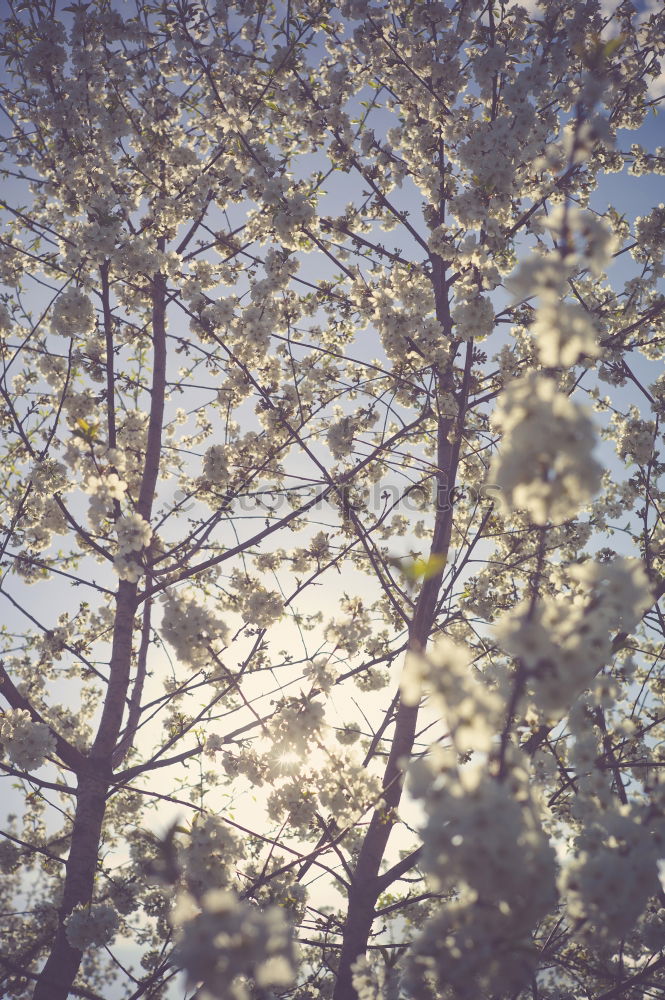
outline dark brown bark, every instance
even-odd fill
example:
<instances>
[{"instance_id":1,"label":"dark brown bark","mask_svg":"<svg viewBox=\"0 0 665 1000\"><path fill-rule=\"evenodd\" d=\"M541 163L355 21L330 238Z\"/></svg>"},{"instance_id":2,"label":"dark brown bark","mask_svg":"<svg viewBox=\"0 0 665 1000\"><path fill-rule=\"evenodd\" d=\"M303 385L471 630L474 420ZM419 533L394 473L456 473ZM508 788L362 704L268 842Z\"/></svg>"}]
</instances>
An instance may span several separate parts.
<instances>
[{"instance_id":1,"label":"dark brown bark","mask_svg":"<svg viewBox=\"0 0 665 1000\"><path fill-rule=\"evenodd\" d=\"M83 953L68 943L64 922L76 905L89 903L92 898L108 790L112 780L112 759L121 729L130 681L134 619L138 605L137 584L120 580L116 596L116 610L107 689L98 730L89 755L78 769L77 803L72 829L71 847L67 861L62 901L59 910L59 925L49 956L37 980L33 1000L67 1000L79 968ZM150 415L144 472L137 507L144 518L149 521L159 466L164 403L166 350L165 324L166 282L159 273L153 280L153 336L154 358Z\"/></svg>"},{"instance_id":2,"label":"dark brown bark","mask_svg":"<svg viewBox=\"0 0 665 1000\"><path fill-rule=\"evenodd\" d=\"M59 913L59 926L48 958L38 978L32 1000L67 1000L81 961L82 953L70 945L67 939L63 921L78 903L84 904L91 899L110 773L109 762L95 761L91 758L88 764L90 772L80 776L76 809L72 832L72 839L65 881L63 898Z\"/></svg>"},{"instance_id":3,"label":"dark brown bark","mask_svg":"<svg viewBox=\"0 0 665 1000\"><path fill-rule=\"evenodd\" d=\"M396 716L395 729L384 777L382 800L373 814L361 848L348 898L347 911L333 1000L357 1000L357 994L352 982L352 965L359 956L365 953L371 932L378 897L386 888L385 879L378 876L392 828L395 824L404 784L403 762L409 759L415 738L419 707L405 704L400 700ZM466 404L466 395L473 348L468 344L466 369L457 421L440 417L438 426L437 485L438 490L436 519L429 558L447 557L452 533L453 515L450 497L456 481L461 436L460 432ZM424 651L436 617L436 608L443 573L442 569L423 582L409 632L409 643L412 650ZM453 428L455 432L452 444L448 439ZM441 379L441 389L451 388Z\"/></svg>"}]
</instances>

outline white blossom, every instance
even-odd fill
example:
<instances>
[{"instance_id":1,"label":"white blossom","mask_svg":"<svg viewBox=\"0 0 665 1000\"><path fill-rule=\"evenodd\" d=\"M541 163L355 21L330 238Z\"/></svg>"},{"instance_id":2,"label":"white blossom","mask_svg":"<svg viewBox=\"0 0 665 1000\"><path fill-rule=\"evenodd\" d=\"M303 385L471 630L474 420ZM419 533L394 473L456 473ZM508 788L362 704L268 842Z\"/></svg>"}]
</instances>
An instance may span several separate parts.
<instances>
[{"instance_id":1,"label":"white blossom","mask_svg":"<svg viewBox=\"0 0 665 1000\"><path fill-rule=\"evenodd\" d=\"M61 292L56 299L51 316L51 328L54 332L65 336L74 337L91 333L95 327L95 312L92 302L84 292L74 287L70 287Z\"/></svg>"},{"instance_id":2,"label":"white blossom","mask_svg":"<svg viewBox=\"0 0 665 1000\"><path fill-rule=\"evenodd\" d=\"M337 676L338 672L330 658L325 656L318 656L306 662L303 673L307 680L311 682L314 687L326 693L332 686Z\"/></svg>"},{"instance_id":3,"label":"white blossom","mask_svg":"<svg viewBox=\"0 0 665 1000\"><path fill-rule=\"evenodd\" d=\"M201 603L195 593L186 590L180 591L171 590L165 594L162 600L164 610L161 628L162 635L171 646L181 662L197 669L213 665L211 652L227 642L228 630L225 624L214 614L213 610Z\"/></svg>"},{"instance_id":4,"label":"white blossom","mask_svg":"<svg viewBox=\"0 0 665 1000\"><path fill-rule=\"evenodd\" d=\"M476 295L457 305L452 312L452 318L454 326L454 335L466 340L474 339L483 340L492 332L494 325L494 309L489 298L481 295Z\"/></svg>"},{"instance_id":5,"label":"white blossom","mask_svg":"<svg viewBox=\"0 0 665 1000\"><path fill-rule=\"evenodd\" d=\"M118 926L118 915L112 904L103 902L86 905L79 904L75 907L65 921L67 939L70 945L81 952L92 946L102 946L108 944L113 938Z\"/></svg>"},{"instance_id":6,"label":"white blossom","mask_svg":"<svg viewBox=\"0 0 665 1000\"><path fill-rule=\"evenodd\" d=\"M85 492L92 496L99 497L104 503L108 500L122 500L127 490L127 484L121 480L117 473L110 473L100 476L93 475L88 478L84 488Z\"/></svg>"},{"instance_id":7,"label":"white blossom","mask_svg":"<svg viewBox=\"0 0 665 1000\"><path fill-rule=\"evenodd\" d=\"M212 890L203 894L197 906L191 897L181 896L172 914L172 922L177 932L176 961L186 972L190 982L203 982L207 997L216 1000L249 1000L251 995L245 977L252 977L260 988L288 988L293 982L293 954L290 928L281 909L273 906L263 911L254 905L238 900L232 893L222 890Z\"/></svg>"},{"instance_id":8,"label":"white blossom","mask_svg":"<svg viewBox=\"0 0 665 1000\"><path fill-rule=\"evenodd\" d=\"M7 306L4 302L0 302L0 333L6 333L11 330L13 323L12 316Z\"/></svg>"},{"instance_id":9,"label":"white blossom","mask_svg":"<svg viewBox=\"0 0 665 1000\"><path fill-rule=\"evenodd\" d=\"M600 353L596 337L596 332L587 312L576 303L561 302L553 299L541 305L537 311L536 319L531 328L542 364L547 367L570 367L582 358L597 358Z\"/></svg>"},{"instance_id":10,"label":"white blossom","mask_svg":"<svg viewBox=\"0 0 665 1000\"><path fill-rule=\"evenodd\" d=\"M556 719L570 708L578 694L590 685L596 673L610 656L612 639L621 629L630 633L652 601L649 583L643 568L637 561L615 559L612 563L602 564L589 560L569 568L564 575L569 589L567 601L545 595L532 609L527 601L504 615L495 626L496 636L502 648L520 660L528 676L527 686L532 691L535 702L548 718Z\"/></svg>"},{"instance_id":11,"label":"white blossom","mask_svg":"<svg viewBox=\"0 0 665 1000\"><path fill-rule=\"evenodd\" d=\"M385 980L386 976L383 967L373 968L366 956L360 955L352 965L352 978L353 986L358 996L358 1000L386 1000L385 987Z\"/></svg>"},{"instance_id":12,"label":"white blossom","mask_svg":"<svg viewBox=\"0 0 665 1000\"><path fill-rule=\"evenodd\" d=\"M328 430L326 438L330 450L335 458L339 460L350 454L352 450L355 430L355 423L352 416L347 415L342 417L331 425Z\"/></svg>"},{"instance_id":13,"label":"white blossom","mask_svg":"<svg viewBox=\"0 0 665 1000\"><path fill-rule=\"evenodd\" d=\"M43 765L47 756L54 753L56 747L55 738L47 725L33 721L29 713L22 709L8 709L0 718L0 740L9 758L18 768L28 771L35 770Z\"/></svg>"},{"instance_id":14,"label":"white blossom","mask_svg":"<svg viewBox=\"0 0 665 1000\"><path fill-rule=\"evenodd\" d=\"M562 893L566 901L569 918L574 921L588 921L587 933L597 937L622 938L633 930L644 909L658 879L658 846L648 827L637 822L629 814L629 808L610 809L597 814L576 840L575 853L564 867L560 878Z\"/></svg>"},{"instance_id":15,"label":"white blossom","mask_svg":"<svg viewBox=\"0 0 665 1000\"><path fill-rule=\"evenodd\" d=\"M206 452L204 456L203 467L203 476L212 483L224 486L228 483L229 473L229 466L226 449L223 445L213 445Z\"/></svg>"},{"instance_id":16,"label":"white blossom","mask_svg":"<svg viewBox=\"0 0 665 1000\"><path fill-rule=\"evenodd\" d=\"M595 443L594 429L591 420L584 410L567 396L557 390L553 380L531 373L509 382L501 397L493 422L505 435L503 446L492 462L491 481L500 488L498 501L506 511L525 509L536 524L565 520L574 516L582 505L599 489L602 469L592 454Z\"/></svg>"},{"instance_id":17,"label":"white blossom","mask_svg":"<svg viewBox=\"0 0 665 1000\"><path fill-rule=\"evenodd\" d=\"M195 896L199 896L209 889L218 889L230 887L234 879L234 867L242 853L238 838L221 818L210 814L202 814L193 822L185 855L184 868L184 878L189 889Z\"/></svg>"},{"instance_id":18,"label":"white blossom","mask_svg":"<svg viewBox=\"0 0 665 1000\"><path fill-rule=\"evenodd\" d=\"M488 750L497 730L502 701L474 677L470 668L468 651L445 636L440 638L427 654L409 652L401 678L402 695L406 704L417 704L424 691L434 696L445 717L457 748L462 752L469 749Z\"/></svg>"},{"instance_id":19,"label":"white blossom","mask_svg":"<svg viewBox=\"0 0 665 1000\"><path fill-rule=\"evenodd\" d=\"M290 752L304 754L308 743L317 738L324 716L324 708L321 702L312 699L306 700L293 698L282 700L277 706L268 728L269 737L275 754Z\"/></svg>"},{"instance_id":20,"label":"white blossom","mask_svg":"<svg viewBox=\"0 0 665 1000\"><path fill-rule=\"evenodd\" d=\"M118 555L124 556L139 552L149 544L152 537L152 529L142 516L136 513L119 517L115 524L118 540Z\"/></svg>"},{"instance_id":21,"label":"white blossom","mask_svg":"<svg viewBox=\"0 0 665 1000\"><path fill-rule=\"evenodd\" d=\"M138 582L145 573L145 568L128 554L119 554L114 557L113 563L113 567L119 578L119 579L134 583Z\"/></svg>"},{"instance_id":22,"label":"white blossom","mask_svg":"<svg viewBox=\"0 0 665 1000\"><path fill-rule=\"evenodd\" d=\"M614 422L618 432L616 447L617 452L622 459L627 462L634 462L639 465L646 465L654 456L654 449L656 433L656 422L643 420L637 416L636 408L632 409L630 416L624 419L615 418Z\"/></svg>"}]
</instances>

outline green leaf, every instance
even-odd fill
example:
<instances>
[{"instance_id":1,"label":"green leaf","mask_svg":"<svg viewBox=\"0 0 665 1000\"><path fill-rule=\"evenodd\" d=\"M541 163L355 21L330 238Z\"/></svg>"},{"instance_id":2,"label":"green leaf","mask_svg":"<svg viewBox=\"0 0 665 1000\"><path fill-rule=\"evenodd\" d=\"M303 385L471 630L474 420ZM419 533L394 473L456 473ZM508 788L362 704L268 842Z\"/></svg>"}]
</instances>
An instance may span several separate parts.
<instances>
[{"instance_id":1,"label":"green leaf","mask_svg":"<svg viewBox=\"0 0 665 1000\"><path fill-rule=\"evenodd\" d=\"M99 425L95 423L91 424L83 418L76 419L76 425L79 435L89 441L94 441L98 433Z\"/></svg>"},{"instance_id":2,"label":"green leaf","mask_svg":"<svg viewBox=\"0 0 665 1000\"><path fill-rule=\"evenodd\" d=\"M406 568L406 573L409 578L413 580L421 579L425 581L435 576L441 572L445 566L448 558L442 554L432 554L427 559L419 558Z\"/></svg>"},{"instance_id":3,"label":"green leaf","mask_svg":"<svg viewBox=\"0 0 665 1000\"><path fill-rule=\"evenodd\" d=\"M603 57L608 58L624 43L626 36L624 35L620 35L608 41L603 48Z\"/></svg>"},{"instance_id":4,"label":"green leaf","mask_svg":"<svg viewBox=\"0 0 665 1000\"><path fill-rule=\"evenodd\" d=\"M433 554L426 558L416 556L409 559L405 557L389 556L386 561L397 568L412 585L420 580L427 580L435 576L442 571L447 562L447 557L442 554Z\"/></svg>"}]
</instances>

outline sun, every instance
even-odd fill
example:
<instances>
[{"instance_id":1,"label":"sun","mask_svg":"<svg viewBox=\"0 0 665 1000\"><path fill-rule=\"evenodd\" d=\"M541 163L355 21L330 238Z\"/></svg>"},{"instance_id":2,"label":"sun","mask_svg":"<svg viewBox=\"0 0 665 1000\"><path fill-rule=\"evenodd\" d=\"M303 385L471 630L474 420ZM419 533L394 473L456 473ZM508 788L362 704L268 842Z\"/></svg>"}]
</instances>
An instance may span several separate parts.
<instances>
[{"instance_id":1,"label":"sun","mask_svg":"<svg viewBox=\"0 0 665 1000\"><path fill-rule=\"evenodd\" d=\"M280 770L286 773L297 771L304 762L302 754L292 751L286 751L279 754L277 758L277 763Z\"/></svg>"}]
</instances>

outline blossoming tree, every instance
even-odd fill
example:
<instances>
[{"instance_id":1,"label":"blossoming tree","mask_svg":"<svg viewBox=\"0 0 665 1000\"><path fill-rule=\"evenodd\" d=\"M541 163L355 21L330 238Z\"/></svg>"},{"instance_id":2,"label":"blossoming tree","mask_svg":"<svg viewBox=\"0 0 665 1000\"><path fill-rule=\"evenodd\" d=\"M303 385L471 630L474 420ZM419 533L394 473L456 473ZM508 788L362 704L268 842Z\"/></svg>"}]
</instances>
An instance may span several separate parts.
<instances>
[{"instance_id":1,"label":"blossoming tree","mask_svg":"<svg viewBox=\"0 0 665 1000\"><path fill-rule=\"evenodd\" d=\"M0 282L2 559L1 764L10 812L2 828L2 996L24 999L197 997L314 1000L664 997L665 899L657 865L665 855L663 612L662 416L665 411L663 262L665 209L632 209L631 188L665 168L665 153L648 147L665 27L664 12L590 0L548 0L525 7L495 0L355 0L88 2L8 0L3 30ZM607 204L607 175L624 172L622 204Z\"/></svg>"}]
</instances>

